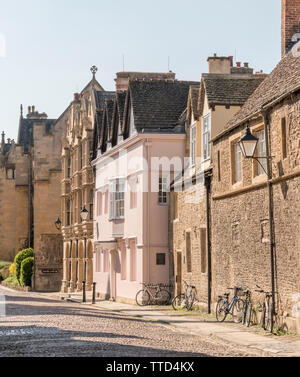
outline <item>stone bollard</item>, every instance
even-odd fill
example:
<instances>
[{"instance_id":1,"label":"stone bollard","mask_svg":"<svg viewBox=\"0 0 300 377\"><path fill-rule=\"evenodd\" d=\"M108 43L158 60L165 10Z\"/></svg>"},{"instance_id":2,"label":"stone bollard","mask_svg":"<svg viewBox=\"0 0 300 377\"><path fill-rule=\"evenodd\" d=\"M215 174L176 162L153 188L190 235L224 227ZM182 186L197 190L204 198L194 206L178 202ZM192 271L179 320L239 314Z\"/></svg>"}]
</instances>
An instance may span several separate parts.
<instances>
[{"instance_id":1,"label":"stone bollard","mask_svg":"<svg viewBox=\"0 0 300 377\"><path fill-rule=\"evenodd\" d=\"M86 303L86 281L82 281L83 296L83 298L82 302L85 303Z\"/></svg>"},{"instance_id":2,"label":"stone bollard","mask_svg":"<svg viewBox=\"0 0 300 377\"><path fill-rule=\"evenodd\" d=\"M93 285L93 289L92 300L92 304L96 304L96 284L94 281Z\"/></svg>"}]
</instances>

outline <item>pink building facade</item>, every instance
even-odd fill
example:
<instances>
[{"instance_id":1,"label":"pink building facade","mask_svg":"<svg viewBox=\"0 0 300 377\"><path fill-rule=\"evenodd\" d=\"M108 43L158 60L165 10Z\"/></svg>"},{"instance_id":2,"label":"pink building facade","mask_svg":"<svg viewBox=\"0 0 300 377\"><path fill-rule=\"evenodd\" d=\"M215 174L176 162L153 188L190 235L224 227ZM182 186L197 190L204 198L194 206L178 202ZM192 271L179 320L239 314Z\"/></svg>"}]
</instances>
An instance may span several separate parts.
<instances>
[{"instance_id":1,"label":"pink building facade","mask_svg":"<svg viewBox=\"0 0 300 377\"><path fill-rule=\"evenodd\" d=\"M98 113L98 125L94 137L97 142L97 149L93 163L96 175L94 219L94 277L97 293L101 298L126 302L134 302L137 292L144 287L141 283L170 283L171 257L168 246L168 215L169 197L168 188L175 175L182 171L185 152L185 137L184 122L180 120L180 115L185 111L190 82L155 80L150 81L136 80L130 81L127 92L117 93L114 100L107 101L104 111Z\"/></svg>"}]
</instances>

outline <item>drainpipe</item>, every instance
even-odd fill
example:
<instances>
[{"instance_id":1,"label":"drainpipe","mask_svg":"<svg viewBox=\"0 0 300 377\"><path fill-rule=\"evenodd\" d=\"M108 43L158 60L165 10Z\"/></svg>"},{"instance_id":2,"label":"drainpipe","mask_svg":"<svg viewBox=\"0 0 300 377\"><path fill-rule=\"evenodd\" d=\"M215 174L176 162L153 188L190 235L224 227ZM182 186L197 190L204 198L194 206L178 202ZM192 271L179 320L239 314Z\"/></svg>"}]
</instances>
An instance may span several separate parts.
<instances>
[{"instance_id":1,"label":"drainpipe","mask_svg":"<svg viewBox=\"0 0 300 377\"><path fill-rule=\"evenodd\" d=\"M274 253L275 237L274 214L273 196L272 177L272 168L271 157L270 142L269 131L270 133L269 127L268 116L266 111L262 111L262 115L264 123L265 131L266 146L267 160L267 165L268 187L269 212L269 222L270 244L270 254L271 276L272 298L272 310L273 314L271 317L271 332L273 332L273 328L274 322L273 316L275 313L275 273L274 260L275 262Z\"/></svg>"},{"instance_id":2,"label":"drainpipe","mask_svg":"<svg viewBox=\"0 0 300 377\"><path fill-rule=\"evenodd\" d=\"M32 136L32 131L33 130L29 129L28 153L29 162L28 173L28 247L30 248L34 248L33 224L33 207L32 203L33 197L33 193L32 172L32 144L31 140ZM34 254L34 261L33 282L33 288L35 291L36 283L36 267L35 252Z\"/></svg>"},{"instance_id":3,"label":"drainpipe","mask_svg":"<svg viewBox=\"0 0 300 377\"><path fill-rule=\"evenodd\" d=\"M148 167L147 165L148 171L148 183L147 202L147 245L148 273L148 283L150 283L150 202L151 182L151 174L150 157L150 153L149 149L150 149L149 141L150 140L146 139L147 153L147 161Z\"/></svg>"},{"instance_id":4,"label":"drainpipe","mask_svg":"<svg viewBox=\"0 0 300 377\"><path fill-rule=\"evenodd\" d=\"M206 217L207 239L207 252L208 280L208 314L211 314L211 290L212 284L211 253L211 208L210 204L211 182L211 172L207 172L205 175L206 197Z\"/></svg>"}]
</instances>

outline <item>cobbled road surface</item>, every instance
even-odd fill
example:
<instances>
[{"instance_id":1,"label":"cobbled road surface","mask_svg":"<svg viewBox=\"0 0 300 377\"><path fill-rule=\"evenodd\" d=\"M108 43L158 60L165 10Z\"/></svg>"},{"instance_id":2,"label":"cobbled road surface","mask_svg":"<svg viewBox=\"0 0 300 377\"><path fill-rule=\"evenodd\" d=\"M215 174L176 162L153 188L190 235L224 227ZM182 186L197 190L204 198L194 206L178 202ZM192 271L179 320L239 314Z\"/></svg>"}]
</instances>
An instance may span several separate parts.
<instances>
[{"instance_id":1,"label":"cobbled road surface","mask_svg":"<svg viewBox=\"0 0 300 377\"><path fill-rule=\"evenodd\" d=\"M5 296L6 315L0 317L0 357L175 357L225 357L262 356L211 338L196 336L177 332L173 329L151 321L135 318L104 310L69 302L57 301L30 293L22 293L0 289L0 294Z\"/></svg>"}]
</instances>

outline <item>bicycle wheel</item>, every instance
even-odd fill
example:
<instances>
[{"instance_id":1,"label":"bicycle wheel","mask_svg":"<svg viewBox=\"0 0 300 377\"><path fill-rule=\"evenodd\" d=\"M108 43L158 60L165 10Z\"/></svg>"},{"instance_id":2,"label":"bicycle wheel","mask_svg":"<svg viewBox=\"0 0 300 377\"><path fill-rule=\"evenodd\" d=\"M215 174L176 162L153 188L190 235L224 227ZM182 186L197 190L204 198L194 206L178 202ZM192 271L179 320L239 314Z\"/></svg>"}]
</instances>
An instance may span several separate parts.
<instances>
[{"instance_id":1,"label":"bicycle wheel","mask_svg":"<svg viewBox=\"0 0 300 377\"><path fill-rule=\"evenodd\" d=\"M272 330L272 316L273 314L272 305L269 301L268 306L269 307L266 307L265 319L264 324L264 329L271 332Z\"/></svg>"},{"instance_id":2,"label":"bicycle wheel","mask_svg":"<svg viewBox=\"0 0 300 377\"><path fill-rule=\"evenodd\" d=\"M136 301L137 305L141 306L145 306L149 305L150 301L150 295L147 290L142 290L138 292L136 296Z\"/></svg>"},{"instance_id":3,"label":"bicycle wheel","mask_svg":"<svg viewBox=\"0 0 300 377\"><path fill-rule=\"evenodd\" d=\"M249 327L251 322L252 310L252 304L251 302L249 303L248 304L246 315L245 323L247 327Z\"/></svg>"},{"instance_id":4,"label":"bicycle wheel","mask_svg":"<svg viewBox=\"0 0 300 377\"><path fill-rule=\"evenodd\" d=\"M160 305L163 306L163 305L167 305L169 304L171 299L171 295L170 292L164 289L163 289L157 293L155 300L159 306Z\"/></svg>"},{"instance_id":5,"label":"bicycle wheel","mask_svg":"<svg viewBox=\"0 0 300 377\"><path fill-rule=\"evenodd\" d=\"M218 322L224 322L226 318L228 313L226 304L226 300L224 298L220 298L217 304L216 311L216 318Z\"/></svg>"},{"instance_id":6,"label":"bicycle wheel","mask_svg":"<svg viewBox=\"0 0 300 377\"><path fill-rule=\"evenodd\" d=\"M236 323L240 323L242 322L243 312L244 305L245 305L243 300L242 299L238 299L235 303L232 310L232 317L234 322Z\"/></svg>"},{"instance_id":7,"label":"bicycle wheel","mask_svg":"<svg viewBox=\"0 0 300 377\"><path fill-rule=\"evenodd\" d=\"M242 320L242 324L244 325L246 324L246 320L248 308L249 306L249 302L246 300L244 304L243 311Z\"/></svg>"},{"instance_id":8,"label":"bicycle wheel","mask_svg":"<svg viewBox=\"0 0 300 377\"><path fill-rule=\"evenodd\" d=\"M194 302L195 302L195 292L190 292L190 293L186 298L186 308L188 311L192 310Z\"/></svg>"},{"instance_id":9,"label":"bicycle wheel","mask_svg":"<svg viewBox=\"0 0 300 377\"><path fill-rule=\"evenodd\" d=\"M174 310L179 310L185 308L185 303L186 305L185 299L185 295L183 294L181 294L177 296L173 299L172 304L172 306Z\"/></svg>"}]
</instances>

